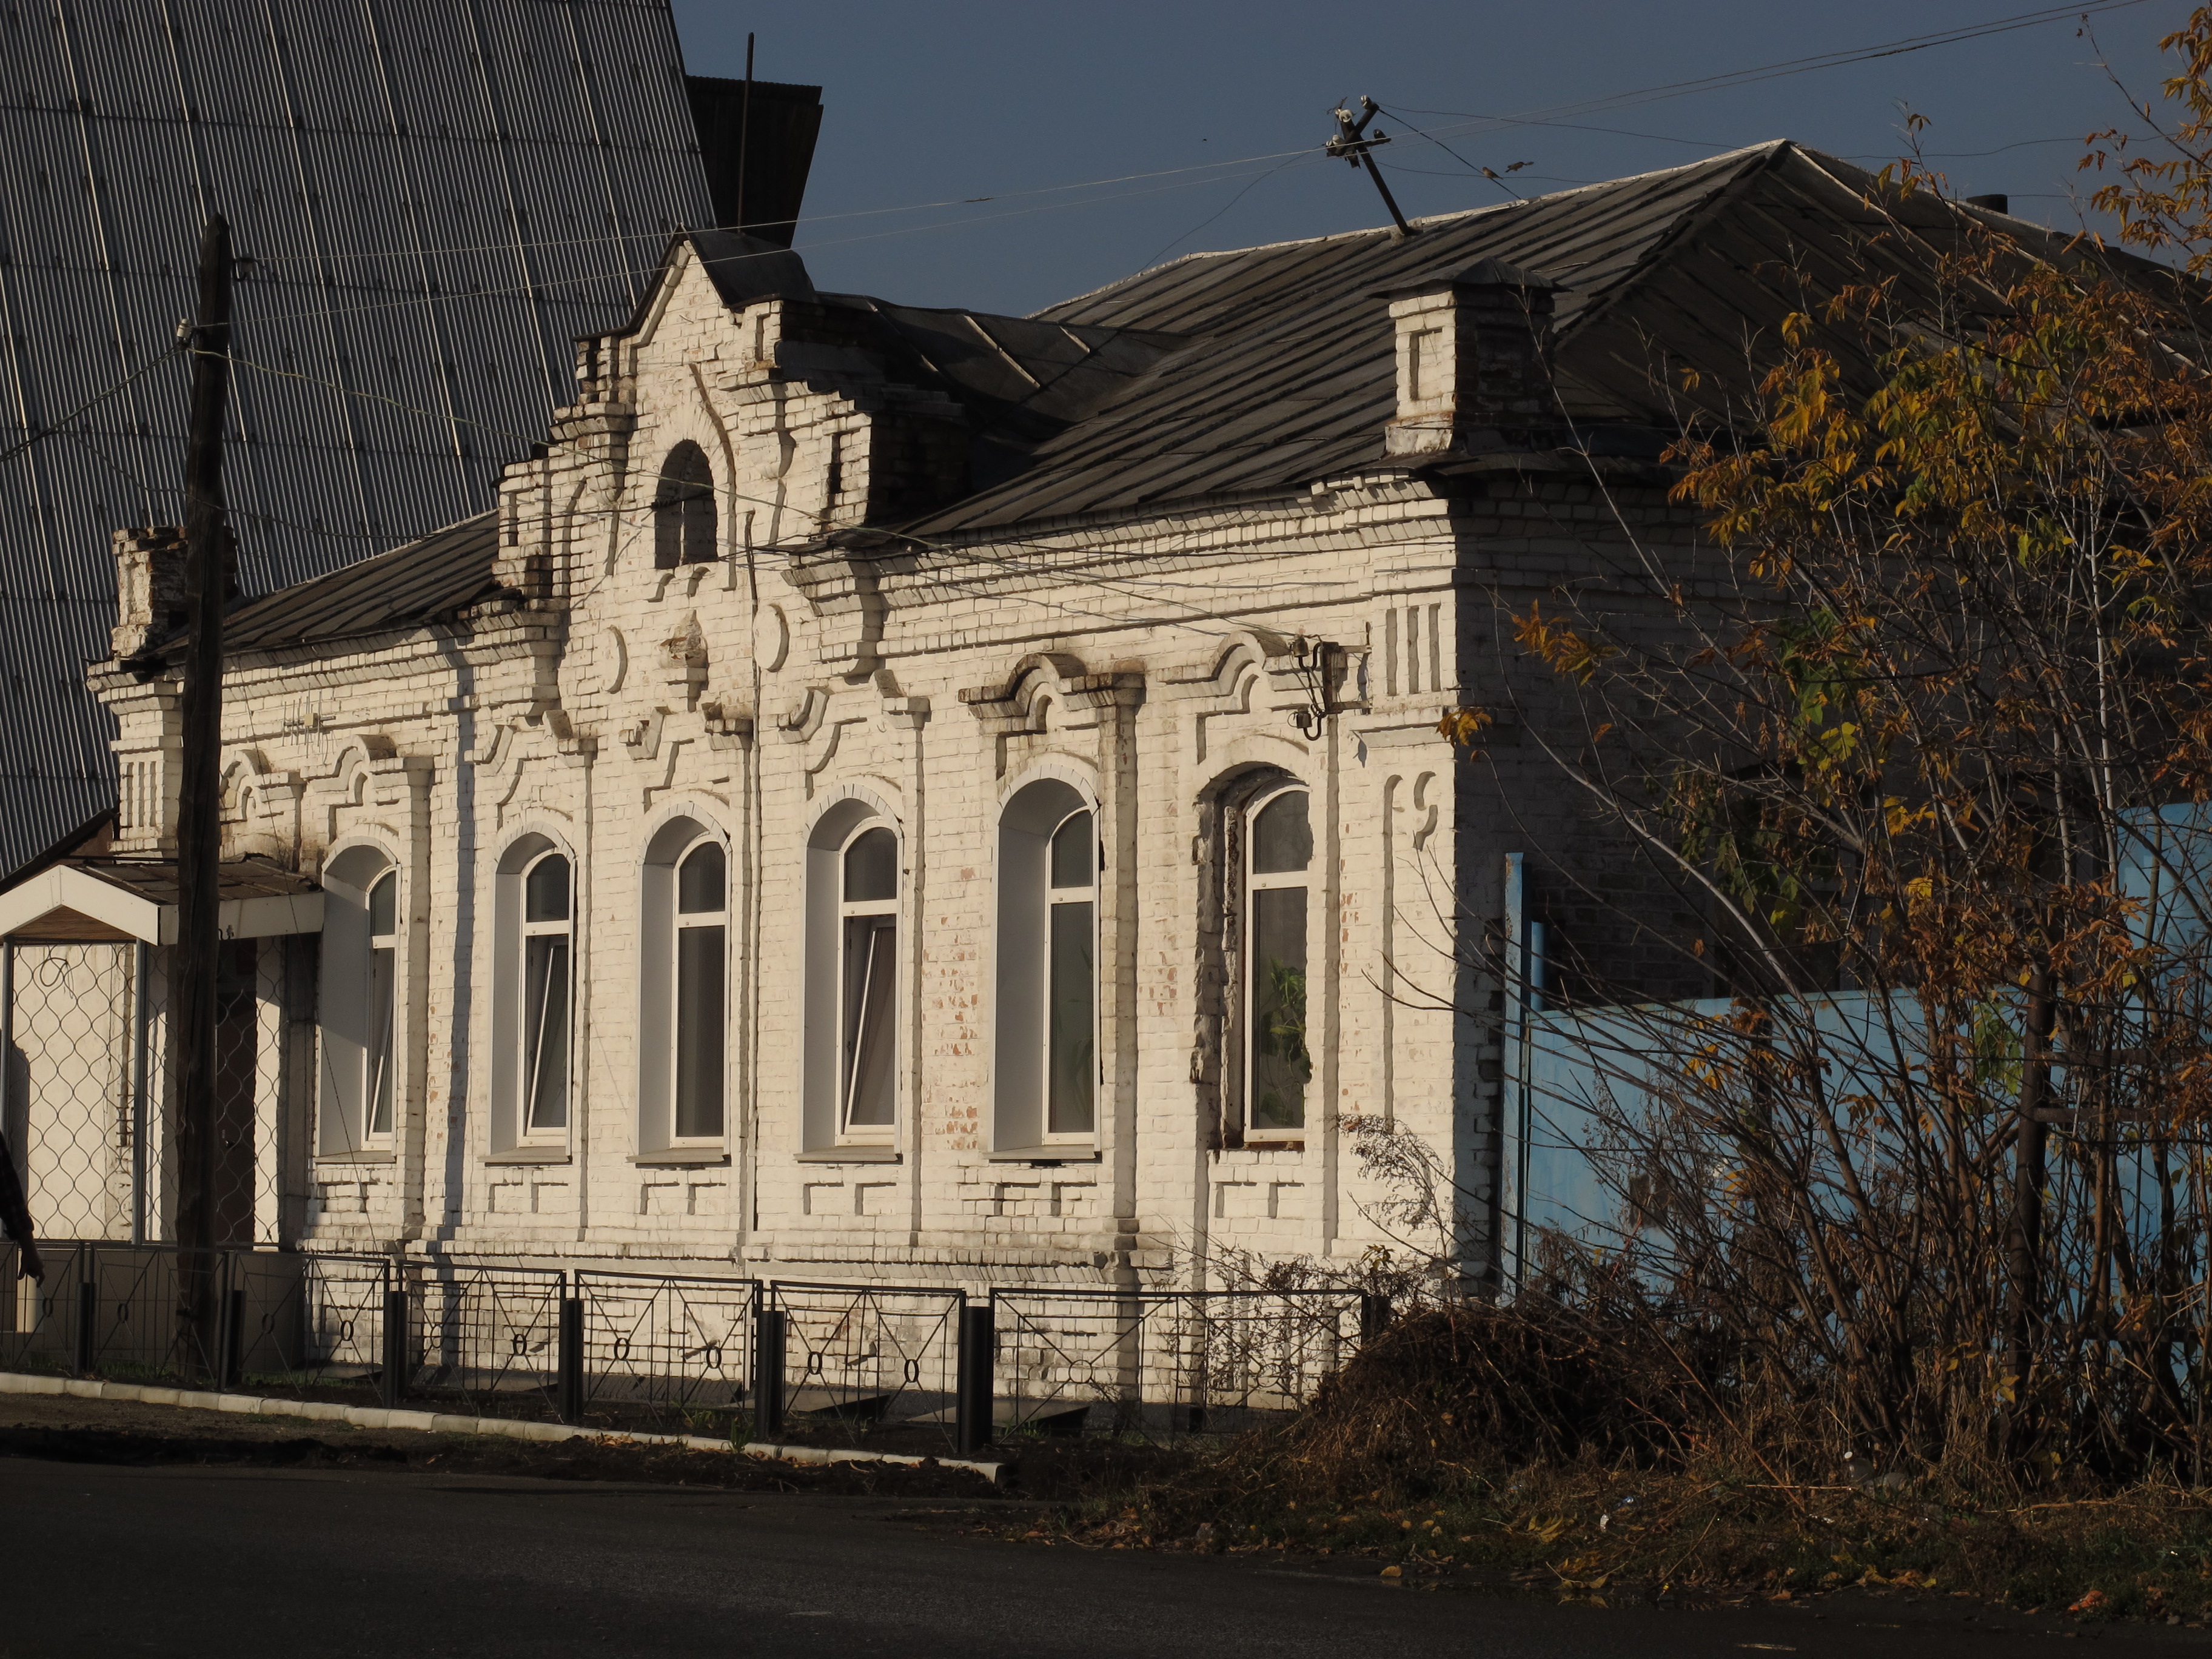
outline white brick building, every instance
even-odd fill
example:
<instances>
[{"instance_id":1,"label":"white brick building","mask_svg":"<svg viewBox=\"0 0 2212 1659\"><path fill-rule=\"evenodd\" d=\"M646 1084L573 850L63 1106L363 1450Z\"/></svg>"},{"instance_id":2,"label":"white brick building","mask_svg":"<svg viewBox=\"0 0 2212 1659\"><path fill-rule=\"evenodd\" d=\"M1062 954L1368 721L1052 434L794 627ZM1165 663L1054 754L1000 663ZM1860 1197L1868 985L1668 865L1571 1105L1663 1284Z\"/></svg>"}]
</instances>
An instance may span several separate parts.
<instances>
[{"instance_id":1,"label":"white brick building","mask_svg":"<svg viewBox=\"0 0 2212 1659\"><path fill-rule=\"evenodd\" d=\"M1740 386L1758 258L1848 228L1863 174L1783 144L1660 174L1382 232L1186 259L1023 320L816 294L799 261L710 233L680 240L632 326L581 343L581 400L557 413L542 456L507 471L498 512L234 612L224 707L227 856L264 859L324 890L321 929L258 946L260 1236L320 1246L721 1262L762 1273L922 1282L1190 1280L1248 1257L1349 1262L1388 1241L1345 1125L1380 1118L1421 1136L1460 1189L1465 1272L1487 1276L1512 1127L1499 1121L1497 951L1508 854L1544 869L1552 920L1583 952L1664 995L1704 991L1660 956L1638 967L1633 860L1589 823L1543 750L1575 714L1559 682L1516 658L1505 617L1561 583L1604 584L1626 612L1662 610L1638 558L1689 559L1692 515L1667 501L1668 364ZM121 724L124 860L173 853L178 683L161 594L174 548L141 538L115 657L91 677ZM1498 716L1486 757L1454 751L1436 723L1460 705Z\"/></svg>"}]
</instances>

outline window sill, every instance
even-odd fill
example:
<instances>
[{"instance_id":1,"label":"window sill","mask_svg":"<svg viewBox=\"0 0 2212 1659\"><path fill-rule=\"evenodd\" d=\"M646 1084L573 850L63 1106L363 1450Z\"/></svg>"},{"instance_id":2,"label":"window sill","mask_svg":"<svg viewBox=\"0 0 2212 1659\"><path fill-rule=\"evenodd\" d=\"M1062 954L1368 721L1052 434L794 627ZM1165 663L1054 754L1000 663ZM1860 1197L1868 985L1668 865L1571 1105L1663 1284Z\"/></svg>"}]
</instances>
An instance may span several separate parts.
<instances>
[{"instance_id":1,"label":"window sill","mask_svg":"<svg viewBox=\"0 0 2212 1659\"><path fill-rule=\"evenodd\" d=\"M368 1164L389 1164L397 1162L396 1152L389 1151L364 1150L347 1152L318 1153L313 1159L316 1167Z\"/></svg>"},{"instance_id":2,"label":"window sill","mask_svg":"<svg viewBox=\"0 0 2212 1659\"><path fill-rule=\"evenodd\" d=\"M1239 1146L1224 1149L1234 1151L1237 1150L1259 1152L1304 1152L1306 1144L1304 1139L1248 1139Z\"/></svg>"},{"instance_id":3,"label":"window sill","mask_svg":"<svg viewBox=\"0 0 2212 1659\"><path fill-rule=\"evenodd\" d=\"M902 1162L902 1153L894 1146L860 1145L816 1149L801 1152L796 1155L796 1161L804 1164L896 1164Z\"/></svg>"},{"instance_id":4,"label":"window sill","mask_svg":"<svg viewBox=\"0 0 2212 1659\"><path fill-rule=\"evenodd\" d=\"M632 1155L629 1161L635 1167L654 1167L727 1166L732 1160L726 1150L703 1147L669 1149Z\"/></svg>"},{"instance_id":5,"label":"window sill","mask_svg":"<svg viewBox=\"0 0 2212 1659\"><path fill-rule=\"evenodd\" d=\"M1068 1145L1049 1145L991 1151L988 1155L988 1161L995 1163L1019 1163L1033 1164L1053 1164L1100 1162L1102 1154L1096 1146L1072 1144Z\"/></svg>"},{"instance_id":6,"label":"window sill","mask_svg":"<svg viewBox=\"0 0 2212 1659\"><path fill-rule=\"evenodd\" d=\"M543 1165L569 1164L573 1160L573 1155L568 1149L548 1147L522 1147L489 1153L483 1160L487 1165Z\"/></svg>"}]
</instances>

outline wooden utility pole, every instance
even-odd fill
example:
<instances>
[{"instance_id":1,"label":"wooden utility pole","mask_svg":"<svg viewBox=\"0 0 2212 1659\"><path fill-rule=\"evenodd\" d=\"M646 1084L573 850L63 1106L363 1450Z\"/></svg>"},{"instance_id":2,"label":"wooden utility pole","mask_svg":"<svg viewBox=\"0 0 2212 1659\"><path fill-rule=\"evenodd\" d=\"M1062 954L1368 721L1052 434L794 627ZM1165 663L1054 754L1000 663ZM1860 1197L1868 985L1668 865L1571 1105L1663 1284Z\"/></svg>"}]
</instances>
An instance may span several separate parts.
<instances>
[{"instance_id":1,"label":"wooden utility pole","mask_svg":"<svg viewBox=\"0 0 2212 1659\"><path fill-rule=\"evenodd\" d=\"M214 1229L216 1114L220 820L219 811L222 631L230 586L228 532L222 491L222 426L228 375L231 253L228 223L218 215L205 224L201 244L198 322L190 330L191 396L185 467L186 593L189 633L184 661L179 829L179 923L170 979L174 990L178 1085L176 1120L179 1358L194 1370L219 1364Z\"/></svg>"},{"instance_id":2,"label":"wooden utility pole","mask_svg":"<svg viewBox=\"0 0 2212 1659\"><path fill-rule=\"evenodd\" d=\"M1340 106L1332 112L1339 130L1324 145L1325 153L1332 157L1346 159L1356 168L1364 167L1378 191L1394 224L1394 240L1413 237L1417 229L1407 222L1372 156L1373 149L1390 141L1379 131L1370 136L1366 130L1380 109L1364 94L1360 100L1363 112L1356 119L1348 109Z\"/></svg>"},{"instance_id":3,"label":"wooden utility pole","mask_svg":"<svg viewBox=\"0 0 2212 1659\"><path fill-rule=\"evenodd\" d=\"M743 234L746 225L746 173L749 163L750 109L754 78L754 33L748 32L744 80L742 97L736 198L736 225L732 228Z\"/></svg>"}]
</instances>

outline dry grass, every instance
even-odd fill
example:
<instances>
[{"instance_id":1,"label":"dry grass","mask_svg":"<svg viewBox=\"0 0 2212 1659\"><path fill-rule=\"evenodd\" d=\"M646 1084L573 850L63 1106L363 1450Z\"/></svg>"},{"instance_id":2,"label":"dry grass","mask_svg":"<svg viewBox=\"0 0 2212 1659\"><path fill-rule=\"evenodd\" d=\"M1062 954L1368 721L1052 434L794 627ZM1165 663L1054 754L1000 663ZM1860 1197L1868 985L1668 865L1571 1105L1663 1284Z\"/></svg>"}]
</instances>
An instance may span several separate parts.
<instances>
[{"instance_id":1,"label":"dry grass","mask_svg":"<svg viewBox=\"0 0 2212 1659\"><path fill-rule=\"evenodd\" d=\"M1844 1587L1972 1595L2026 1610L2201 1620L2212 1614L2212 1502L2203 1493L2154 1479L2112 1486L2046 1475L2033 1502L1931 1470L1886 1472L1865 1482L1775 1478L1786 1447L1745 1447L1699 1386L1668 1357L1643 1364L1589 1328L1480 1308L1422 1314L1357 1358L1299 1418L1149 1484L1068 1507L1059 1522L1072 1537L1091 1545L1356 1554L1416 1571L1457 1569L1504 1585L1596 1601L1692 1595L1796 1599Z\"/></svg>"}]
</instances>

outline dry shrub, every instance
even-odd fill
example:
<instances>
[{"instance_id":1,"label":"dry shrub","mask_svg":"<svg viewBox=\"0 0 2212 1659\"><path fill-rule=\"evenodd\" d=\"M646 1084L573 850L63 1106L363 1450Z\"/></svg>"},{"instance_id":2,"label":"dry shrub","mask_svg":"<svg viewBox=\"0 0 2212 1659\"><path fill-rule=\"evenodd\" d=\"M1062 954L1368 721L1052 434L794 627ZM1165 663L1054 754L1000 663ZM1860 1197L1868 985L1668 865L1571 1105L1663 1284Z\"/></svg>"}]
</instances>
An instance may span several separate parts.
<instances>
[{"instance_id":1,"label":"dry shrub","mask_svg":"<svg viewBox=\"0 0 2212 1659\"><path fill-rule=\"evenodd\" d=\"M1553 1303L1526 1300L1509 1309L1480 1304L1432 1308L1404 1320L1326 1382L1310 1408L1279 1431L1246 1442L1243 1454L1261 1468L1279 1469L1298 1483L1330 1494L1389 1483L1409 1490L1448 1484L1470 1472L1588 1457L1644 1463L1674 1453L1692 1425L1684 1372L1629 1330Z\"/></svg>"}]
</instances>

